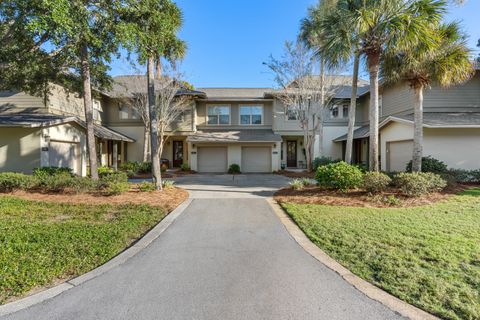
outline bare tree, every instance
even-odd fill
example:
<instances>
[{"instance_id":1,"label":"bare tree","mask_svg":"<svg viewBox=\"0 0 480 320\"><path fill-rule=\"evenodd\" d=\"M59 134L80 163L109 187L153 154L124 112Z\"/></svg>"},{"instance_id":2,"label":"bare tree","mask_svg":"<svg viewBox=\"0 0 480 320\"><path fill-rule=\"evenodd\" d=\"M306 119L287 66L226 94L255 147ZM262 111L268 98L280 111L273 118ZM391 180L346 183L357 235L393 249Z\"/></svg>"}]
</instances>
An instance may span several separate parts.
<instances>
[{"instance_id":1,"label":"bare tree","mask_svg":"<svg viewBox=\"0 0 480 320\"><path fill-rule=\"evenodd\" d=\"M135 76L130 76L123 81L123 79L119 79L117 85L122 87L121 94L121 100L123 104L131 108L141 119L144 125L144 135L143 158L144 163L150 159L150 117L148 105L148 95L145 77L146 76L139 75Z\"/></svg>"},{"instance_id":2,"label":"bare tree","mask_svg":"<svg viewBox=\"0 0 480 320\"><path fill-rule=\"evenodd\" d=\"M343 83L342 79L347 79L344 77L338 77L333 75L331 70L326 70L319 76L315 75L315 60L311 52L305 45L300 42L294 43L290 42L286 42L285 47L285 53L281 60L277 60L271 57L269 62L265 64L275 73L275 80L279 87L273 94L277 98L284 103L290 114L295 115L303 132L307 166L307 170L311 171L314 152L314 148L317 134L319 137L319 146L320 155L323 155L323 132L326 115L336 95L343 87Z\"/></svg>"},{"instance_id":3,"label":"bare tree","mask_svg":"<svg viewBox=\"0 0 480 320\"><path fill-rule=\"evenodd\" d=\"M174 123L181 120L182 114L190 108L192 100L192 96L188 95L181 80L181 75L174 69L169 72L164 73L164 75L155 81L155 88L156 98L155 111L156 119L151 119L157 124L158 132L158 156L162 154L165 142L175 133ZM160 181L157 182L161 189L161 174L160 176Z\"/></svg>"}]
</instances>

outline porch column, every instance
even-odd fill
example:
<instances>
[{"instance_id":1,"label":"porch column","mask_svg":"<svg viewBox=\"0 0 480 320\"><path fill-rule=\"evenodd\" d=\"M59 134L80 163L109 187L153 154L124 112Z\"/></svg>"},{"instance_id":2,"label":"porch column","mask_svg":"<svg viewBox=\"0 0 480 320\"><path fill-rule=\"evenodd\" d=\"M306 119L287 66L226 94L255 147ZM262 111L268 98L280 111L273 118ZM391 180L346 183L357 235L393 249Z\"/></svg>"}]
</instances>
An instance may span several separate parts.
<instances>
[{"instance_id":1,"label":"porch column","mask_svg":"<svg viewBox=\"0 0 480 320\"><path fill-rule=\"evenodd\" d=\"M118 143L117 141L113 141L113 152L112 150L113 155L112 159L113 163L113 168L116 172L118 168Z\"/></svg>"}]
</instances>

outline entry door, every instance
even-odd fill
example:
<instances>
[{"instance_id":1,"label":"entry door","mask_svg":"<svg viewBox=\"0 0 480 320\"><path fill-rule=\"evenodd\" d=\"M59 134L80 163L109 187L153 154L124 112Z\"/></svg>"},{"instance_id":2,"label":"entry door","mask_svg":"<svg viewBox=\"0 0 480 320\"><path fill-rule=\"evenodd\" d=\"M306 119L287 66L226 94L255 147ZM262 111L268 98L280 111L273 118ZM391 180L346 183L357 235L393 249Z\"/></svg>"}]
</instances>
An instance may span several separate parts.
<instances>
[{"instance_id":1,"label":"entry door","mask_svg":"<svg viewBox=\"0 0 480 320\"><path fill-rule=\"evenodd\" d=\"M297 167L297 141L287 141L287 167Z\"/></svg>"},{"instance_id":2,"label":"entry door","mask_svg":"<svg viewBox=\"0 0 480 320\"><path fill-rule=\"evenodd\" d=\"M173 141L173 167L180 167L183 163L183 141Z\"/></svg>"}]
</instances>

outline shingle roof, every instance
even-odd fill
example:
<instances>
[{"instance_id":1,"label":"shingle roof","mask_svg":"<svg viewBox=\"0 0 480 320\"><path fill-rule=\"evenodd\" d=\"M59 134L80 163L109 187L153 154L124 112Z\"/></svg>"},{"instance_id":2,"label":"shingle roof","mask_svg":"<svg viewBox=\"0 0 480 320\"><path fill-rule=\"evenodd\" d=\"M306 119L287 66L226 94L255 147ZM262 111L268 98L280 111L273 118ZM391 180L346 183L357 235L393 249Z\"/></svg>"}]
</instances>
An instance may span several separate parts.
<instances>
[{"instance_id":1,"label":"shingle roof","mask_svg":"<svg viewBox=\"0 0 480 320\"><path fill-rule=\"evenodd\" d=\"M140 75L124 75L113 77L114 81L110 90L104 93L107 95L114 98L128 97L132 91L140 93L146 93L148 92L146 76ZM183 88L178 91L177 95L184 95L205 96L204 92L196 90L192 90L185 88ZM154 81L160 86L158 79Z\"/></svg>"},{"instance_id":2,"label":"shingle roof","mask_svg":"<svg viewBox=\"0 0 480 320\"><path fill-rule=\"evenodd\" d=\"M207 130L199 131L192 135L187 138L187 142L225 142L229 143L244 142L281 142L282 140L281 136L276 134L271 130L260 129L240 130L213 130Z\"/></svg>"},{"instance_id":3,"label":"shingle roof","mask_svg":"<svg viewBox=\"0 0 480 320\"><path fill-rule=\"evenodd\" d=\"M39 112L38 109L30 108L32 109L21 109L20 112L12 112L12 110L0 113L0 127L12 127L35 128L54 126L72 122L76 123L86 129L86 123L77 117L73 116L65 116ZM100 125L95 124L94 127L95 136L103 139L119 141L134 142L135 140L113 130Z\"/></svg>"},{"instance_id":4,"label":"shingle roof","mask_svg":"<svg viewBox=\"0 0 480 320\"><path fill-rule=\"evenodd\" d=\"M225 99L223 100L232 99L264 99L265 92L273 90L270 88L198 88L198 90L204 92L208 99Z\"/></svg>"},{"instance_id":5,"label":"shingle roof","mask_svg":"<svg viewBox=\"0 0 480 320\"><path fill-rule=\"evenodd\" d=\"M353 138L355 139L359 139L368 137L369 135L369 125L366 125L354 130L354 134ZM347 134L345 134L333 140L335 142L339 142L346 141L347 139Z\"/></svg>"}]
</instances>

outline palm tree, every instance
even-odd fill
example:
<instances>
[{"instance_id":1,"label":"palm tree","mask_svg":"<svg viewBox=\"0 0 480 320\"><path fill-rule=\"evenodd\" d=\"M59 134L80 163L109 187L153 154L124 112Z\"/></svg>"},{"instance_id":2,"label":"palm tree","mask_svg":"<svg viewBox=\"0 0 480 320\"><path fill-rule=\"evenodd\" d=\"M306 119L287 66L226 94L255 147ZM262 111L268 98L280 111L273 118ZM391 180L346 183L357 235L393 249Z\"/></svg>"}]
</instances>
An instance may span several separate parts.
<instances>
[{"instance_id":1,"label":"palm tree","mask_svg":"<svg viewBox=\"0 0 480 320\"><path fill-rule=\"evenodd\" d=\"M370 95L369 118L370 127L369 152L369 167L371 171L379 171L379 156L378 143L379 121L378 105L379 95L379 77L381 58L386 49L390 51L400 50L411 47L420 42L430 43L434 41L430 26L439 22L445 10L446 4L444 0L363 0L359 8L357 0L339 0L337 6L339 13L334 13L343 19L329 19L332 24L330 28L333 32L325 34L326 42L336 44L346 51L339 51L338 55L342 55L347 51L351 52L351 36L345 37L345 26L350 26L350 34L358 33L357 39L359 54L365 55L370 79ZM327 47L336 48L335 44ZM336 26L340 26L337 30Z\"/></svg>"},{"instance_id":2,"label":"palm tree","mask_svg":"<svg viewBox=\"0 0 480 320\"><path fill-rule=\"evenodd\" d=\"M433 30L438 36L438 41L432 45L420 43L418 45L400 53L386 54L382 66L382 77L391 81L407 81L414 92L414 141L412 161L412 172L421 172L423 152L423 96L424 90L434 82L445 87L461 83L469 79L473 74L473 64L470 58L470 52L466 45L465 41L466 37L460 32L458 23L450 23L437 26Z\"/></svg>"}]
</instances>

